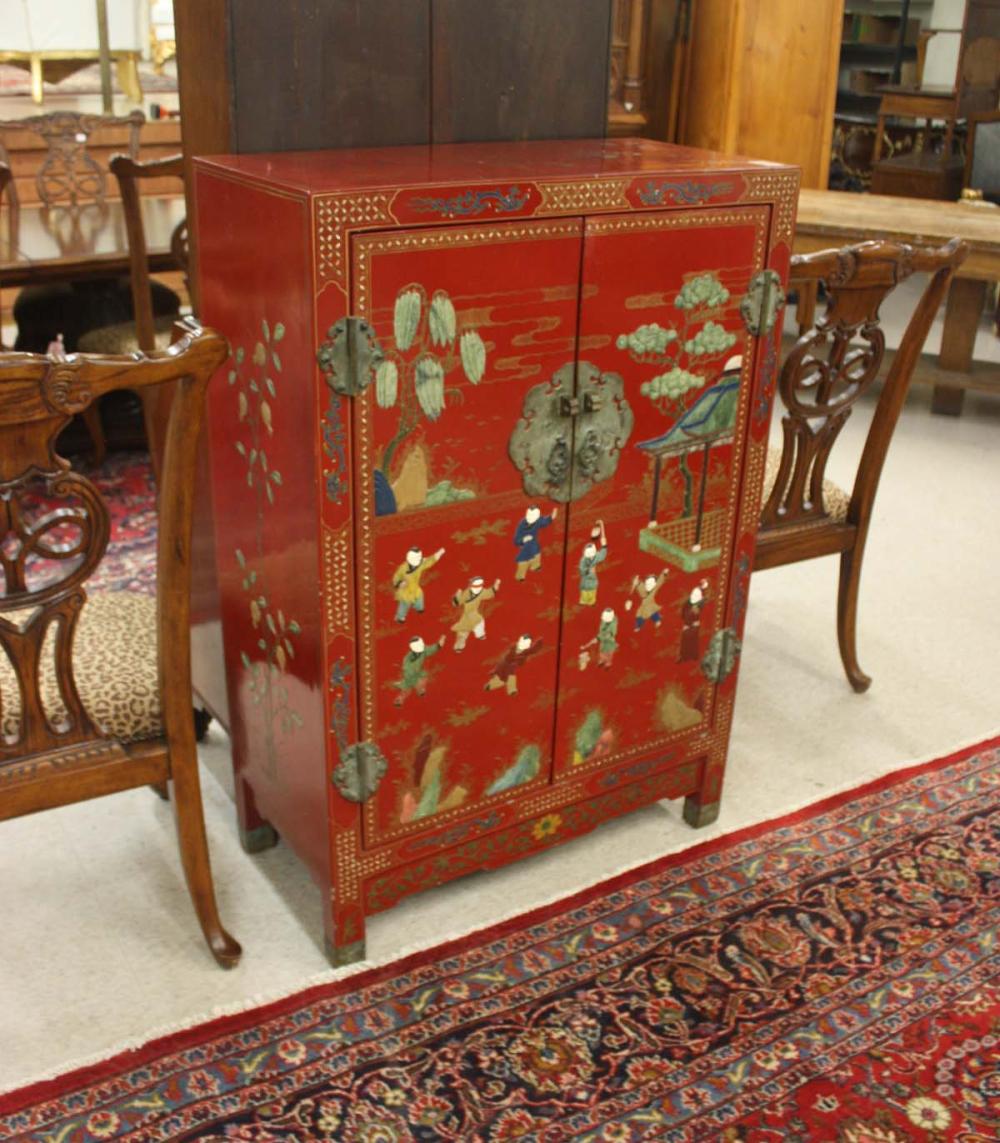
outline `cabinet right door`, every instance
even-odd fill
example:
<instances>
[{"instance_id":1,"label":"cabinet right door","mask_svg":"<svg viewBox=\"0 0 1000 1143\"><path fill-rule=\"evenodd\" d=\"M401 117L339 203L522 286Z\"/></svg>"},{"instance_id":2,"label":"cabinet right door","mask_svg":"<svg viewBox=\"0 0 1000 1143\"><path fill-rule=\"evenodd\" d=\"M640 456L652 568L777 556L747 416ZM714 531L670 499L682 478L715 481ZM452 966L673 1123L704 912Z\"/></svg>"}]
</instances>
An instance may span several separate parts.
<instances>
[{"instance_id":1,"label":"cabinet right door","mask_svg":"<svg viewBox=\"0 0 1000 1143\"><path fill-rule=\"evenodd\" d=\"M770 210L763 206L590 218L585 227L576 384L573 502L569 508L554 758L556 774L576 774L654 754L681 755L684 737L710 729L715 719L715 683L730 670L738 644L722 626L729 583L747 423L758 345L741 313L741 304L766 256Z\"/></svg>"}]
</instances>

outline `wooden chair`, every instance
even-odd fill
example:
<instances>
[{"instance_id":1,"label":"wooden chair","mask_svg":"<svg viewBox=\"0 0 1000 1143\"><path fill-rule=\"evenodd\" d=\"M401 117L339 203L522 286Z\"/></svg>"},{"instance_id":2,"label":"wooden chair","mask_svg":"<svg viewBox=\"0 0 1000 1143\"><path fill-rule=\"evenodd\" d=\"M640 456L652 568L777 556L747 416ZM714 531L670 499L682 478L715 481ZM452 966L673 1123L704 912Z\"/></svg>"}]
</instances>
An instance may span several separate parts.
<instances>
[{"instance_id":1,"label":"wooden chair","mask_svg":"<svg viewBox=\"0 0 1000 1143\"><path fill-rule=\"evenodd\" d=\"M0 160L10 163L3 136L13 132L30 132L40 137L47 149L35 176L35 184L40 202L47 206L63 205L73 207L89 204L102 205L106 197L107 173L87 150L90 137L94 132L107 127L124 126L129 127L129 152L134 159L138 156L140 131L146 117L138 109L125 116L101 115L62 111L11 120L0 121ZM19 198L15 185L11 201L17 206Z\"/></svg>"},{"instance_id":2,"label":"wooden chair","mask_svg":"<svg viewBox=\"0 0 1000 1143\"><path fill-rule=\"evenodd\" d=\"M182 155L140 163L130 156L116 154L110 162L110 168L118 183L124 210L130 259L130 283L134 320L93 330L81 337L78 348L85 353L119 354L165 348L169 344L175 319L172 315L155 315L139 184L144 179L177 178L183 185L184 171ZM142 396L147 437L157 476L160 470L171 394L169 387L162 387L155 391L146 391ZM176 227L170 244L178 268L188 274L187 220Z\"/></svg>"},{"instance_id":3,"label":"wooden chair","mask_svg":"<svg viewBox=\"0 0 1000 1143\"><path fill-rule=\"evenodd\" d=\"M957 122L977 112L995 110L1000 93L1000 0L966 0L955 84L945 89L888 85L879 89L882 95L877 122L871 188L873 193L957 200L961 191L964 161L952 149ZM941 154L934 154L918 145L913 152L882 159L881 150L886 121L891 118L926 119L928 135L932 120L943 120L945 127Z\"/></svg>"},{"instance_id":4,"label":"wooden chair","mask_svg":"<svg viewBox=\"0 0 1000 1143\"><path fill-rule=\"evenodd\" d=\"M841 658L851 686L862 693L872 682L857 664L856 617L862 561L877 488L889 444L926 336L953 274L967 254L966 244L954 239L939 250L875 241L791 258L790 288L821 280L826 290L827 310L811 330L800 336L780 369L778 391L784 407L782 448L769 453L755 571L834 553L840 556L837 629ZM876 383L885 357L885 338L879 324L879 309L888 294L915 271L932 275L888 367L850 493L825 478L828 458L843 426L860 397Z\"/></svg>"},{"instance_id":5,"label":"wooden chair","mask_svg":"<svg viewBox=\"0 0 1000 1143\"><path fill-rule=\"evenodd\" d=\"M969 116L963 188L977 190L988 200L1000 203L1000 109Z\"/></svg>"},{"instance_id":6,"label":"wooden chair","mask_svg":"<svg viewBox=\"0 0 1000 1143\"><path fill-rule=\"evenodd\" d=\"M45 144L44 157L35 176L36 191L57 236L56 222L68 227L71 234L85 228L86 221L93 213L106 210L108 173L88 150L92 135L107 127L129 126L129 156L135 160L138 155L140 130L146 118L140 110L123 117L65 112L56 112L0 122L0 161L8 156L3 140L14 134L32 133ZM60 333L67 352L78 350L81 336L92 330L132 319L130 283L117 277L108 279L29 285L20 291L13 308L18 331L14 349L43 353ZM153 304L155 311L173 321L179 312L180 298L160 282L153 285ZM86 424L94 445L95 463L101 463L107 449L96 404L87 411ZM18 208L17 179L12 184L12 208Z\"/></svg>"},{"instance_id":7,"label":"wooden chair","mask_svg":"<svg viewBox=\"0 0 1000 1143\"><path fill-rule=\"evenodd\" d=\"M241 949L219 922L203 819L192 714L189 628L192 506L198 433L207 383L228 352L225 340L188 319L179 326L180 340L166 352L126 357L49 357L15 353L0 354L0 615L0 820L145 785L171 781L182 865L201 928L216 960L225 968L237 963ZM70 418L105 393L124 387L137 390L177 383L168 431L159 512L157 599L131 592L91 592L85 587L105 552L110 530L108 510L97 488L55 453L55 440ZM50 509L46 501L66 499L71 506Z\"/></svg>"}]
</instances>

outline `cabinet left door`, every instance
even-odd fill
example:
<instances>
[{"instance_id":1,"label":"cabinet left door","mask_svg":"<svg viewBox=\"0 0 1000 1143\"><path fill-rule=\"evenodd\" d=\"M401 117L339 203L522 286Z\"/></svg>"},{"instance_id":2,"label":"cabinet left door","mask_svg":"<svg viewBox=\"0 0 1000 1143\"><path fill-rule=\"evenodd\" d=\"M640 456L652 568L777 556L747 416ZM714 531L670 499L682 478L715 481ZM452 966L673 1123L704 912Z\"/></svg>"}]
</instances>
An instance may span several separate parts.
<instances>
[{"instance_id":1,"label":"cabinet left door","mask_svg":"<svg viewBox=\"0 0 1000 1143\"><path fill-rule=\"evenodd\" d=\"M381 357L373 383L353 403L357 537L359 660L361 738L376 744L388 763L385 775L364 809L364 845L380 845L444 824L484 804L516 799L525 789L551 781L565 546L565 511L550 498L530 493L507 452L510 432L530 390L562 370L574 370L583 221L566 219L418 229L354 236L352 250L352 312L372 326ZM572 421L551 419L545 463L567 462Z\"/></svg>"}]
</instances>

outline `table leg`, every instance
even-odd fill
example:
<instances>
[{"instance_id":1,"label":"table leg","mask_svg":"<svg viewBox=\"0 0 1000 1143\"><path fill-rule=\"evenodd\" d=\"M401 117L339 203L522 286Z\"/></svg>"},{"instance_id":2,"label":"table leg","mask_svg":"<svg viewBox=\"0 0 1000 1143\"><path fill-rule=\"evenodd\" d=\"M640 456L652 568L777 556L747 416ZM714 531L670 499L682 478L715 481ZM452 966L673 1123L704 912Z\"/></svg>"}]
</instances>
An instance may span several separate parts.
<instances>
[{"instance_id":1,"label":"table leg","mask_svg":"<svg viewBox=\"0 0 1000 1143\"><path fill-rule=\"evenodd\" d=\"M43 66L41 56L34 52L30 57L31 94L33 102L40 104L43 102Z\"/></svg>"},{"instance_id":2,"label":"table leg","mask_svg":"<svg viewBox=\"0 0 1000 1143\"><path fill-rule=\"evenodd\" d=\"M942 369L964 372L971 370L975 340L985 300L987 285L985 281L967 278L957 278L952 281L946 305L939 363ZM956 416L961 414L965 393L963 389L937 384L933 392L932 411L938 414Z\"/></svg>"}]
</instances>

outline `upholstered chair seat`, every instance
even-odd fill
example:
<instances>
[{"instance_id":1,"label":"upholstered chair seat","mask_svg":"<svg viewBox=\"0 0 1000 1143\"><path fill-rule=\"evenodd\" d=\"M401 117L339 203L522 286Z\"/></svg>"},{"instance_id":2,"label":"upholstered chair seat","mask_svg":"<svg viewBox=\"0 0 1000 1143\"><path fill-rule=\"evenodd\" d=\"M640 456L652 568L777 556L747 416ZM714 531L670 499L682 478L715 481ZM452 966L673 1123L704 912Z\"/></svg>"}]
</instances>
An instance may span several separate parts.
<instances>
[{"instance_id":1,"label":"upholstered chair seat","mask_svg":"<svg viewBox=\"0 0 1000 1143\"><path fill-rule=\"evenodd\" d=\"M133 591L94 592L82 607L73 650L74 678L82 703L97 727L105 734L125 743L161 737L164 731L157 673L156 598ZM0 722L4 736L15 737L19 734L21 711L16 676L6 655L0 657L0 691L6 699ZM42 658L41 680L42 701L53 721L63 721L67 714L56 683L52 652L54 633L50 631Z\"/></svg>"},{"instance_id":2,"label":"upholstered chair seat","mask_svg":"<svg viewBox=\"0 0 1000 1143\"><path fill-rule=\"evenodd\" d=\"M81 337L78 346L80 352L96 354L128 354L140 348L135 322L128 321L92 330ZM161 350L169 347L176 318L176 314L157 317L154 322L155 348Z\"/></svg>"},{"instance_id":3,"label":"upholstered chair seat","mask_svg":"<svg viewBox=\"0 0 1000 1143\"><path fill-rule=\"evenodd\" d=\"M823 479L823 501L828 520L837 523L846 523L850 494L828 478ZM769 448L766 459L763 497L764 503L769 498L776 481L783 451L779 448Z\"/></svg>"}]
</instances>

